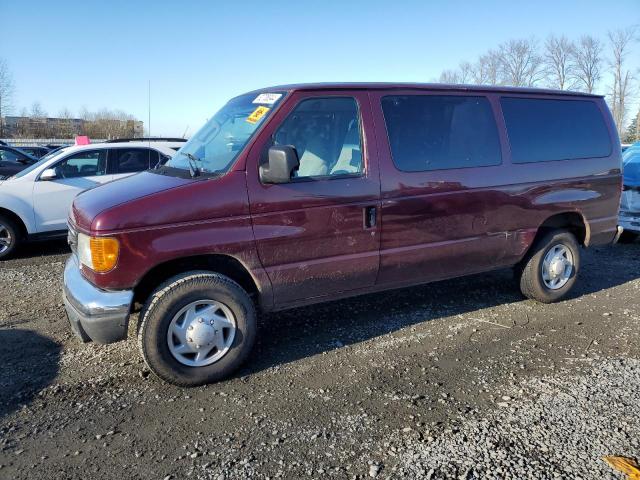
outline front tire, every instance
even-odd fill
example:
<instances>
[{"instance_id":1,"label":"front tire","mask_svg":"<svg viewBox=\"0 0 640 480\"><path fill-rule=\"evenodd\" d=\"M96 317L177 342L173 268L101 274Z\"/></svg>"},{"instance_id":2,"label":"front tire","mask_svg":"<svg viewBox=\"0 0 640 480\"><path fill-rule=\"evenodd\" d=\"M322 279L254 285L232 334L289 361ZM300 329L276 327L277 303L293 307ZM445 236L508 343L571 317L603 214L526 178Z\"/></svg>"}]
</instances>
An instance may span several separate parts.
<instances>
[{"instance_id":1,"label":"front tire","mask_svg":"<svg viewBox=\"0 0 640 480\"><path fill-rule=\"evenodd\" d=\"M6 216L0 215L0 261L10 257L15 252L19 245L21 240L21 232L15 222Z\"/></svg>"},{"instance_id":2,"label":"front tire","mask_svg":"<svg viewBox=\"0 0 640 480\"><path fill-rule=\"evenodd\" d=\"M580 266L580 251L579 246L574 235L565 230L555 230L546 234L537 241L528 255L518 268L520 290L526 297L544 303L550 303L560 300L569 292L575 283Z\"/></svg>"},{"instance_id":3,"label":"front tire","mask_svg":"<svg viewBox=\"0 0 640 480\"><path fill-rule=\"evenodd\" d=\"M219 381L228 377L245 361L254 344L257 328L256 312L253 302L245 290L228 277L213 272L188 272L168 280L153 293L142 311L138 336L139 349L145 362L151 371L162 380L180 387L192 387Z\"/></svg>"}]
</instances>

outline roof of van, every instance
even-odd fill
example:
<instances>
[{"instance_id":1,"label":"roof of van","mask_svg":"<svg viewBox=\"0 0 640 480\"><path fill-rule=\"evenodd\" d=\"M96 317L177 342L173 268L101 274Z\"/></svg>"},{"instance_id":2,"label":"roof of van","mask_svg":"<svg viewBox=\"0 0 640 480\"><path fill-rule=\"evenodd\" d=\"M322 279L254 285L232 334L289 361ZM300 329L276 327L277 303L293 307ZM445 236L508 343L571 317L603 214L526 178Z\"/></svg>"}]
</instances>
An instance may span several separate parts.
<instances>
[{"instance_id":1,"label":"roof of van","mask_svg":"<svg viewBox=\"0 0 640 480\"><path fill-rule=\"evenodd\" d=\"M604 96L580 92L537 88L479 85L455 84L427 83L397 83L379 82L365 83L333 82L331 83L307 83L283 85L269 87L257 90L254 92L277 91L329 90L342 90L346 89L369 90L410 89L418 89L448 91L491 92L535 94L546 95L562 95L592 97L602 98Z\"/></svg>"}]
</instances>

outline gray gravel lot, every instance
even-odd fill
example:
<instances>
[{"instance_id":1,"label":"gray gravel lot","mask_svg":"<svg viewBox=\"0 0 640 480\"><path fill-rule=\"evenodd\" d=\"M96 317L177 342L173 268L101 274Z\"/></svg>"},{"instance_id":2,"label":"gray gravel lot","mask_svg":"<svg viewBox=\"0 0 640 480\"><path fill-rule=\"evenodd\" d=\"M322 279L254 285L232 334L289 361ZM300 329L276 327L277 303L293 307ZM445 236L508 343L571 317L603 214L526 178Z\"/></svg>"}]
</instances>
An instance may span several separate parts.
<instances>
[{"instance_id":1,"label":"gray gravel lot","mask_svg":"<svg viewBox=\"0 0 640 480\"><path fill-rule=\"evenodd\" d=\"M588 479L621 478L600 459L604 454L640 457L640 244L598 248L586 251L581 276L570 300L544 306L521 298L508 270L268 315L262 318L259 343L247 366L228 382L185 391L159 382L146 371L132 340L107 346L79 343L69 332L60 295L60 280L67 253L64 244L33 245L18 258L0 265L0 479L53 478L229 479L234 478L545 478Z\"/></svg>"}]
</instances>

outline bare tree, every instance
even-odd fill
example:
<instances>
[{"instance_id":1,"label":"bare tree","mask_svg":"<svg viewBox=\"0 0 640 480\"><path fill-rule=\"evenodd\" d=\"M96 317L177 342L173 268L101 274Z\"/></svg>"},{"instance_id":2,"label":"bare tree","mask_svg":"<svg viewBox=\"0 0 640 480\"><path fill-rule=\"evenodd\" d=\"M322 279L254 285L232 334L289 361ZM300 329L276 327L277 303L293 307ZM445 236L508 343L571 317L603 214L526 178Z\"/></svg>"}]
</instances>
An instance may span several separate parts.
<instances>
[{"instance_id":1,"label":"bare tree","mask_svg":"<svg viewBox=\"0 0 640 480\"><path fill-rule=\"evenodd\" d=\"M588 93L593 93L602 77L602 55L603 45L601 41L589 35L586 35L581 37L575 46L573 53L573 60L574 66L573 73L576 83L576 88L586 91Z\"/></svg>"},{"instance_id":2,"label":"bare tree","mask_svg":"<svg viewBox=\"0 0 640 480\"><path fill-rule=\"evenodd\" d=\"M58 138L71 138L80 133L74 128L73 115L67 108L63 108L58 114L59 121L57 131L51 136Z\"/></svg>"},{"instance_id":3,"label":"bare tree","mask_svg":"<svg viewBox=\"0 0 640 480\"><path fill-rule=\"evenodd\" d=\"M499 79L501 63L499 54L495 50L491 50L485 54L481 55L477 62L475 63L472 74L472 80L474 84L495 85L499 84Z\"/></svg>"},{"instance_id":4,"label":"bare tree","mask_svg":"<svg viewBox=\"0 0 640 480\"><path fill-rule=\"evenodd\" d=\"M134 116L119 110L113 111L106 109L93 113L89 112L85 109L81 115L84 121L83 128L83 133L91 137L98 138L136 137L136 123L138 123Z\"/></svg>"},{"instance_id":5,"label":"bare tree","mask_svg":"<svg viewBox=\"0 0 640 480\"><path fill-rule=\"evenodd\" d=\"M612 115L618 131L621 136L624 128L624 123L628 107L627 103L633 78L632 72L628 68L626 64L626 60L630 50L632 42L636 39L636 27L628 27L628 28L610 31L608 35L612 58L611 56L610 64L613 70L613 83L610 88L610 95Z\"/></svg>"},{"instance_id":6,"label":"bare tree","mask_svg":"<svg viewBox=\"0 0 640 480\"><path fill-rule=\"evenodd\" d=\"M544 67L542 59L537 50L537 45L535 39L521 39L519 40L510 40L500 45L498 50L500 61L500 71L501 83L513 86L535 86L544 76Z\"/></svg>"},{"instance_id":7,"label":"bare tree","mask_svg":"<svg viewBox=\"0 0 640 480\"><path fill-rule=\"evenodd\" d=\"M31 109L30 116L35 119L41 118L45 118L47 115L46 111L43 108L40 102L38 101L37 101L32 104Z\"/></svg>"},{"instance_id":8,"label":"bare tree","mask_svg":"<svg viewBox=\"0 0 640 480\"><path fill-rule=\"evenodd\" d=\"M470 62L464 61L460 63L458 70L459 83L464 84L468 84L472 82L473 74L473 68Z\"/></svg>"},{"instance_id":9,"label":"bare tree","mask_svg":"<svg viewBox=\"0 0 640 480\"><path fill-rule=\"evenodd\" d=\"M7 64L3 59L0 59L0 137L4 137L4 117L13 109L14 84L12 76Z\"/></svg>"},{"instance_id":10,"label":"bare tree","mask_svg":"<svg viewBox=\"0 0 640 480\"><path fill-rule=\"evenodd\" d=\"M439 83L456 84L461 83L460 80L459 74L457 71L453 70L444 70L440 75L439 79Z\"/></svg>"},{"instance_id":11,"label":"bare tree","mask_svg":"<svg viewBox=\"0 0 640 480\"><path fill-rule=\"evenodd\" d=\"M564 36L556 37L555 35L551 35L545 40L543 60L549 86L560 90L571 89L574 84L574 71L575 70L574 59L575 45Z\"/></svg>"}]
</instances>

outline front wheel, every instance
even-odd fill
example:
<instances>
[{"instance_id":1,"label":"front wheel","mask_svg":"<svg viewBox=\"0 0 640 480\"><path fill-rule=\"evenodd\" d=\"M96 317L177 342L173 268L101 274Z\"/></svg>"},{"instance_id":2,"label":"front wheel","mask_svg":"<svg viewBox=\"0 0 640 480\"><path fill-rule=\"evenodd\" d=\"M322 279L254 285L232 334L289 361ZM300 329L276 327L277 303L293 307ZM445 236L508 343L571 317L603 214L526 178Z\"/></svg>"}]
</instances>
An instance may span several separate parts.
<instances>
[{"instance_id":1,"label":"front wheel","mask_svg":"<svg viewBox=\"0 0 640 480\"><path fill-rule=\"evenodd\" d=\"M580 250L574 235L565 230L556 230L548 233L538 240L529 254L518 268L520 288L522 293L527 297L545 303L552 303L564 297L574 285L580 265Z\"/></svg>"},{"instance_id":2,"label":"front wheel","mask_svg":"<svg viewBox=\"0 0 640 480\"><path fill-rule=\"evenodd\" d=\"M164 381L182 387L191 387L218 381L228 377L243 363L251 350L256 336L257 325L254 304L245 290L232 280L222 275L209 272L189 272L170 279L153 293L142 312L138 338L140 351L150 370Z\"/></svg>"},{"instance_id":3,"label":"front wheel","mask_svg":"<svg viewBox=\"0 0 640 480\"><path fill-rule=\"evenodd\" d=\"M0 260L10 257L16 250L21 240L20 231L16 224L10 219L0 214Z\"/></svg>"}]
</instances>

